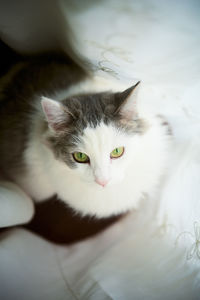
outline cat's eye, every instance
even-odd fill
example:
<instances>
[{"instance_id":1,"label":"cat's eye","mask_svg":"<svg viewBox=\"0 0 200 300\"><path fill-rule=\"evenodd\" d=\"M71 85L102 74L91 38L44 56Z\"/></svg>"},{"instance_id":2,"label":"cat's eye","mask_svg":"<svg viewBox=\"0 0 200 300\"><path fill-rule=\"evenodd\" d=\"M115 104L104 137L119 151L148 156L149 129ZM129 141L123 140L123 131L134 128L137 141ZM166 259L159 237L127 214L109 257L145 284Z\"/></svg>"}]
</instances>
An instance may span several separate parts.
<instances>
[{"instance_id":1,"label":"cat's eye","mask_svg":"<svg viewBox=\"0 0 200 300\"><path fill-rule=\"evenodd\" d=\"M110 157L113 158L118 158L122 156L124 152L124 147L117 147L119 148L115 148L110 154Z\"/></svg>"},{"instance_id":2,"label":"cat's eye","mask_svg":"<svg viewBox=\"0 0 200 300\"><path fill-rule=\"evenodd\" d=\"M84 153L80 152L74 152L72 155L75 161L79 163L88 163L90 160L88 156Z\"/></svg>"}]
</instances>

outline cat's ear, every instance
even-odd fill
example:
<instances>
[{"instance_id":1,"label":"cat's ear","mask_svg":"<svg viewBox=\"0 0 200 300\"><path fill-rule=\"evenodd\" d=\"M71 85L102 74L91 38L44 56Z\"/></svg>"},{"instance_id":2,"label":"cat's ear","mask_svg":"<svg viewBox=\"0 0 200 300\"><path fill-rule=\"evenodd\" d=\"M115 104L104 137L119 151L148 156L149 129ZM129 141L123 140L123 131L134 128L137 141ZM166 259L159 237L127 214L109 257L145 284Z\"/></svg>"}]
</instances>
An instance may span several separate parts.
<instances>
[{"instance_id":1,"label":"cat's ear","mask_svg":"<svg viewBox=\"0 0 200 300\"><path fill-rule=\"evenodd\" d=\"M140 81L134 85L119 94L119 98L120 100L118 104L118 108L117 108L116 112L121 114L124 118L128 119L132 119L133 117L137 115L136 98L137 98L138 88Z\"/></svg>"},{"instance_id":2,"label":"cat's ear","mask_svg":"<svg viewBox=\"0 0 200 300\"><path fill-rule=\"evenodd\" d=\"M67 126L71 120L72 116L72 114L68 111L66 107L63 106L63 105L56 101L43 96L41 102L43 110L44 113L50 129L57 133L65 131L67 128Z\"/></svg>"}]
</instances>

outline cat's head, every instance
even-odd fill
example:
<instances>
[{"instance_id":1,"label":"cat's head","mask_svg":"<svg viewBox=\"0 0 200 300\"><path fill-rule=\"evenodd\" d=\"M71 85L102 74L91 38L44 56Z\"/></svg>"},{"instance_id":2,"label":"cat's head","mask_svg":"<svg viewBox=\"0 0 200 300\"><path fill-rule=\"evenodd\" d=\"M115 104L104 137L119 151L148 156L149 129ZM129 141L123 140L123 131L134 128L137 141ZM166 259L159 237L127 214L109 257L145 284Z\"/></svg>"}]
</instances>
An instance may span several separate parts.
<instances>
[{"instance_id":1,"label":"cat's head","mask_svg":"<svg viewBox=\"0 0 200 300\"><path fill-rule=\"evenodd\" d=\"M125 170L130 161L130 156L132 151L130 136L143 134L145 127L144 122L138 118L134 97L135 89L139 83L120 93L116 93L106 92L94 94L74 96L64 100L60 103L51 99L43 97L42 104L46 119L48 123L49 131L47 137L47 142L57 158L65 163L70 168L74 170L81 179L87 183L95 185L98 188L103 188L121 182L124 178L125 174Z\"/></svg>"},{"instance_id":2,"label":"cat's head","mask_svg":"<svg viewBox=\"0 0 200 300\"><path fill-rule=\"evenodd\" d=\"M46 126L45 142L54 154L56 160L55 169L60 167L60 172L54 172L52 183L56 188L59 197L83 214L90 214L103 217L124 212L132 208L136 208L141 198L145 194L152 193L159 181L165 165L167 138L167 130L165 124L161 118L155 116L151 118L141 117L135 97L137 84L124 91L115 93L107 92L92 94L85 94L71 97L59 102L43 97L42 104L48 126Z\"/></svg>"}]
</instances>

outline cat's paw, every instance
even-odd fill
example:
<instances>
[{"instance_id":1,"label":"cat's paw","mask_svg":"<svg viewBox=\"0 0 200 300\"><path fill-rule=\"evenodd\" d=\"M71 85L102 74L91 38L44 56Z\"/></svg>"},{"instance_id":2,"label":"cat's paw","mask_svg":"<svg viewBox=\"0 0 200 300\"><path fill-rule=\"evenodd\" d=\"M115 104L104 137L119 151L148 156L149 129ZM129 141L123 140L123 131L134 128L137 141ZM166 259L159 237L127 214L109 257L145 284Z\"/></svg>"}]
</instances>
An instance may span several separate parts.
<instances>
[{"instance_id":1,"label":"cat's paw","mask_svg":"<svg viewBox=\"0 0 200 300\"><path fill-rule=\"evenodd\" d=\"M0 181L0 227L5 227L17 225L26 223L31 220L32 217L34 213L34 206L32 201L30 197L23 192L16 184L10 182L6 182L2 181L1 183Z\"/></svg>"}]
</instances>

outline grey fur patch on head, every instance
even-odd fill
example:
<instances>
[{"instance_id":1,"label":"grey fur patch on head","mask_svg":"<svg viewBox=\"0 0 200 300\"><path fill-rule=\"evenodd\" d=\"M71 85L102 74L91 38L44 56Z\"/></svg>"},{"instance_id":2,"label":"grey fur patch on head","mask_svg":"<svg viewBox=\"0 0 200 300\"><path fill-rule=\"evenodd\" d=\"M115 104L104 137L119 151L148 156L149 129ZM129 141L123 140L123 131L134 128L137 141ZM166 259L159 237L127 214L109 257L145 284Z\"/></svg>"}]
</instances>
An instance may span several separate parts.
<instances>
[{"instance_id":1,"label":"grey fur patch on head","mask_svg":"<svg viewBox=\"0 0 200 300\"><path fill-rule=\"evenodd\" d=\"M119 130L127 133L128 134L142 134L146 129L146 127L143 120L139 118L137 112L135 111L132 118L126 118L126 116L121 114L121 109L134 88L133 87L121 93L120 92L116 93L107 92L92 94L74 96L63 100L61 103L70 113L70 118L67 116L66 128L62 128L62 130L55 133L48 133L46 138L56 157L66 162L69 167L73 168L77 165L74 161L71 154L75 151L78 144L81 143L81 138L84 132L84 129L88 127L96 128L102 122L107 125L112 124Z\"/></svg>"}]
</instances>

